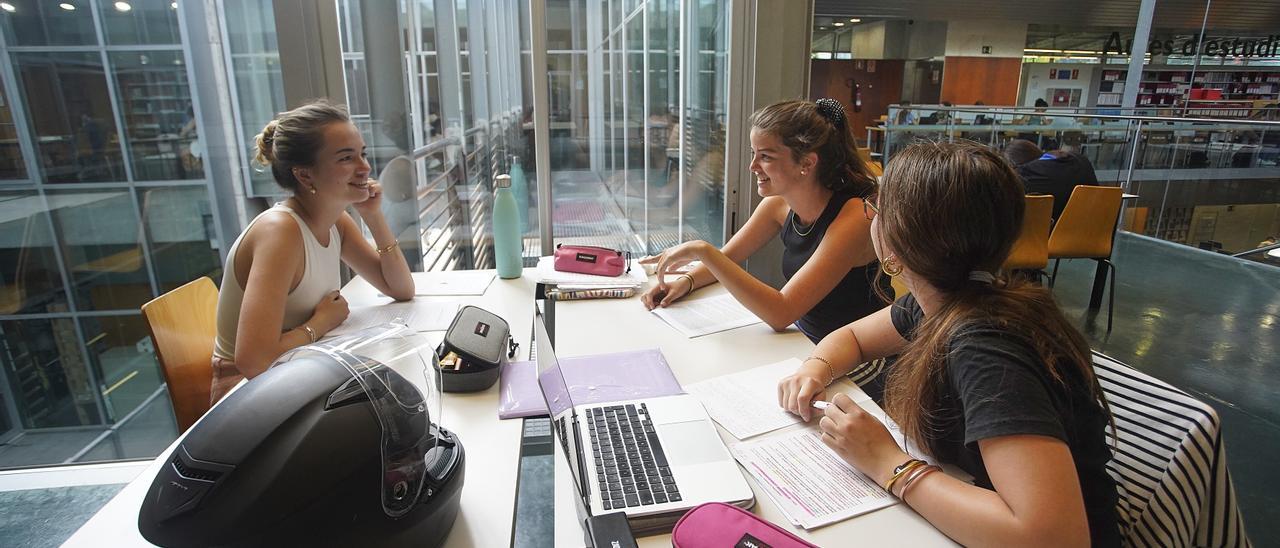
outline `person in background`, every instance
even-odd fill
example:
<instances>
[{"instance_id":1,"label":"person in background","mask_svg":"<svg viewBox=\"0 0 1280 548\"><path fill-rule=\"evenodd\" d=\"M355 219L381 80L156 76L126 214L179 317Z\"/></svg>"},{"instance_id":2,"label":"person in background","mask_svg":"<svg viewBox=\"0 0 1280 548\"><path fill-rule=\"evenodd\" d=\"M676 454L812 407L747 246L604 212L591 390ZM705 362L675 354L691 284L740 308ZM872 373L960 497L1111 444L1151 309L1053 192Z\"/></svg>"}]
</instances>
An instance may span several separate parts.
<instances>
[{"instance_id":1,"label":"person in background","mask_svg":"<svg viewBox=\"0 0 1280 548\"><path fill-rule=\"evenodd\" d=\"M384 294L398 300L412 299L415 287L408 266L381 210L382 195L380 185L370 177L364 141L344 107L317 101L277 115L256 138L256 162L269 167L276 182L293 195L257 216L233 243L226 259L217 310L217 332L213 361L212 402L216 402L243 378L252 378L266 371L274 360L287 350L314 342L347 318L348 305L338 291L340 285L339 264L344 263ZM370 246L345 208L352 205L374 237L375 244Z\"/></svg>"},{"instance_id":2,"label":"person in background","mask_svg":"<svg viewBox=\"0 0 1280 548\"><path fill-rule=\"evenodd\" d=\"M1105 430L1110 421L1109 407L1093 371L1089 346L1046 289L996 274L1020 232L1025 203L1017 175L996 152L974 142L916 144L899 153L887 167L878 194L866 201L876 253L886 274L899 278L911 291L891 306L828 335L795 373L780 380L778 391L780 406L806 420L817 417L822 441L840 457L897 496L938 529L961 545L1014 546L1045 545L1120 546L1116 484L1105 468L1111 457ZM972 484L949 476L905 453L885 426L842 393L836 394L823 412L812 409L833 379L869 360L897 354L899 359L888 368L883 408L902 430L938 462L953 464L975 477Z\"/></svg>"},{"instance_id":3,"label":"person in background","mask_svg":"<svg viewBox=\"0 0 1280 548\"><path fill-rule=\"evenodd\" d=\"M1003 150L1003 155L1015 168L1022 180L1026 194L1045 194L1054 196L1052 218L1056 223L1076 185L1099 185L1096 174L1091 163L1087 158L1064 147L1047 153L1028 140L1013 139L1006 144Z\"/></svg>"},{"instance_id":4,"label":"person in background","mask_svg":"<svg viewBox=\"0 0 1280 548\"><path fill-rule=\"evenodd\" d=\"M875 183L855 149L841 104L829 98L815 102L795 100L776 103L752 114L750 138L753 156L750 167L757 179L757 192L764 198L741 229L721 250L701 240L682 244L644 261L657 264L658 283L641 297L646 308L666 307L699 287L719 282L741 303L778 332L793 324L815 342L835 329L884 307L887 302L878 295L889 288L887 280L876 281L877 264L869 236L870 221L862 214L863 198L874 191ZM787 281L780 291L753 277L739 265L779 234L783 242L782 272ZM696 260L702 263L684 275L677 269Z\"/></svg>"}]
</instances>

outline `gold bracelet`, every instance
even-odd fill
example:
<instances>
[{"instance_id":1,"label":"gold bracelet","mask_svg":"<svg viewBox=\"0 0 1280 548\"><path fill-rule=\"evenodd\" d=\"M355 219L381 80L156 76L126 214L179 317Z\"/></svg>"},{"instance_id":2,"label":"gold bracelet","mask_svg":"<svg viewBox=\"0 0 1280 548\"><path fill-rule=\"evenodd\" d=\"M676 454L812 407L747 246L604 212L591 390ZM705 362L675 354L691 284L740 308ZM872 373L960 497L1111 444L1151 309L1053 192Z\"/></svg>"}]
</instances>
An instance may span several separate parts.
<instances>
[{"instance_id":1,"label":"gold bracelet","mask_svg":"<svg viewBox=\"0 0 1280 548\"><path fill-rule=\"evenodd\" d=\"M884 484L884 489L891 494L894 493L892 489L896 482L909 473L919 467L927 464L922 460L913 458L894 468L892 477Z\"/></svg>"},{"instance_id":2,"label":"gold bracelet","mask_svg":"<svg viewBox=\"0 0 1280 548\"><path fill-rule=\"evenodd\" d=\"M394 249L399 245L398 241L395 241L383 247L375 248L379 255L383 255L390 252Z\"/></svg>"},{"instance_id":3,"label":"gold bracelet","mask_svg":"<svg viewBox=\"0 0 1280 548\"><path fill-rule=\"evenodd\" d=\"M309 338L310 343L315 343L318 338L317 334L314 329L305 323L300 326L301 329L303 329Z\"/></svg>"},{"instance_id":4,"label":"gold bracelet","mask_svg":"<svg viewBox=\"0 0 1280 548\"><path fill-rule=\"evenodd\" d=\"M899 498L904 501L908 491L911 486L918 482L919 479L933 472L941 470L940 467L933 465L921 467L912 475L904 481Z\"/></svg>"},{"instance_id":5,"label":"gold bracelet","mask_svg":"<svg viewBox=\"0 0 1280 548\"><path fill-rule=\"evenodd\" d=\"M829 385L834 382L836 376L833 365L826 359L821 357L815 356L810 356L803 361L806 362L813 360L821 361L822 363L826 364L830 377L826 384Z\"/></svg>"},{"instance_id":6,"label":"gold bracelet","mask_svg":"<svg viewBox=\"0 0 1280 548\"><path fill-rule=\"evenodd\" d=\"M677 279L681 279L686 278L690 280L690 285L689 292L692 292L694 289L696 284L694 279L692 275L687 273L685 273L680 275Z\"/></svg>"}]
</instances>

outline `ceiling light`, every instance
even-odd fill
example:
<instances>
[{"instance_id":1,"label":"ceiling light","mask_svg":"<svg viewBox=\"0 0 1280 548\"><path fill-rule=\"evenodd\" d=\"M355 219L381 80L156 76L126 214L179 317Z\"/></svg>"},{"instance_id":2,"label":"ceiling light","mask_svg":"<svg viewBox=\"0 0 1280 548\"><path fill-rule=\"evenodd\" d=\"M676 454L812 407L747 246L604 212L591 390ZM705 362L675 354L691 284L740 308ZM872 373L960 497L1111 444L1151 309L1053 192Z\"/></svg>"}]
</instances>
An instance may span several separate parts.
<instances>
[{"instance_id":1,"label":"ceiling light","mask_svg":"<svg viewBox=\"0 0 1280 548\"><path fill-rule=\"evenodd\" d=\"M842 22L835 22L834 21L833 26L840 27L844 26L846 24Z\"/></svg>"},{"instance_id":2,"label":"ceiling light","mask_svg":"<svg viewBox=\"0 0 1280 548\"><path fill-rule=\"evenodd\" d=\"M70 3L64 2L59 4L60 8L67 11L72 11L76 10L76 6Z\"/></svg>"},{"instance_id":3,"label":"ceiling light","mask_svg":"<svg viewBox=\"0 0 1280 548\"><path fill-rule=\"evenodd\" d=\"M857 23L861 22L861 19L857 18L852 18L848 21L851 23Z\"/></svg>"},{"instance_id":4,"label":"ceiling light","mask_svg":"<svg viewBox=\"0 0 1280 548\"><path fill-rule=\"evenodd\" d=\"M128 12L132 10L132 6L128 2L118 1L114 3L114 7L117 11L124 12Z\"/></svg>"},{"instance_id":5,"label":"ceiling light","mask_svg":"<svg viewBox=\"0 0 1280 548\"><path fill-rule=\"evenodd\" d=\"M819 29L820 30L826 30L828 29L824 26L820 26Z\"/></svg>"},{"instance_id":6,"label":"ceiling light","mask_svg":"<svg viewBox=\"0 0 1280 548\"><path fill-rule=\"evenodd\" d=\"M15 6L10 3L6 2L0 2L0 8L7 12L11 13L16 11Z\"/></svg>"},{"instance_id":7,"label":"ceiling light","mask_svg":"<svg viewBox=\"0 0 1280 548\"><path fill-rule=\"evenodd\" d=\"M171 8L176 10L178 8L178 4L175 0L174 2L171 2Z\"/></svg>"}]
</instances>

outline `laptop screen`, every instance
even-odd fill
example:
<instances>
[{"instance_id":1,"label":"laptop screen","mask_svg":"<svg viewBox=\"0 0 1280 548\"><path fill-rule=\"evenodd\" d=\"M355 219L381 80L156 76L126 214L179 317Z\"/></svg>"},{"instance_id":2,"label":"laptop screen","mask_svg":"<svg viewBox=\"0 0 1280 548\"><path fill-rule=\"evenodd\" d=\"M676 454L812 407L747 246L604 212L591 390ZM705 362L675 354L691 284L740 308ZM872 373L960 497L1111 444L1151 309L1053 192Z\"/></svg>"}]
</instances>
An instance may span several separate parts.
<instances>
[{"instance_id":1,"label":"laptop screen","mask_svg":"<svg viewBox=\"0 0 1280 548\"><path fill-rule=\"evenodd\" d=\"M585 467L584 456L578 448L579 443L576 425L577 418L569 397L569 389L565 381L548 334L542 312L535 307L534 333L536 348L537 380L550 413L554 437L561 443L565 455L569 460L569 465L575 486L584 505L588 504L585 478L581 477L581 470ZM589 512L589 506L578 508Z\"/></svg>"}]
</instances>

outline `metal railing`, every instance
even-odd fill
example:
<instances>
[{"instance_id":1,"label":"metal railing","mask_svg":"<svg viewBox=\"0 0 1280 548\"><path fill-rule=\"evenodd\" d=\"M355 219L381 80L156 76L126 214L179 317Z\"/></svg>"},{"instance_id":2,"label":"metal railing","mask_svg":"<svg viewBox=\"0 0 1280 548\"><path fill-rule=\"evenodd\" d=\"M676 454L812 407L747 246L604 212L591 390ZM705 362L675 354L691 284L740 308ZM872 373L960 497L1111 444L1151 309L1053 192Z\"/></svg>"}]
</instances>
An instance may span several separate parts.
<instances>
[{"instance_id":1,"label":"metal railing","mask_svg":"<svg viewBox=\"0 0 1280 548\"><path fill-rule=\"evenodd\" d=\"M1100 184L1117 185L1139 198L1127 202L1120 222L1122 230L1229 254L1262 247L1259 243L1280 233L1280 122L1268 120L1171 117L1107 114L1058 109L948 107L928 105L904 107L891 105L881 139L871 141L876 156L890 162L895 152L914 141L968 139L1001 149L1012 139L1027 139L1045 150L1068 149L1091 160ZM1268 118L1274 115L1273 109L1253 109Z\"/></svg>"}]
</instances>

